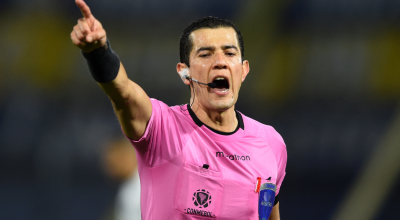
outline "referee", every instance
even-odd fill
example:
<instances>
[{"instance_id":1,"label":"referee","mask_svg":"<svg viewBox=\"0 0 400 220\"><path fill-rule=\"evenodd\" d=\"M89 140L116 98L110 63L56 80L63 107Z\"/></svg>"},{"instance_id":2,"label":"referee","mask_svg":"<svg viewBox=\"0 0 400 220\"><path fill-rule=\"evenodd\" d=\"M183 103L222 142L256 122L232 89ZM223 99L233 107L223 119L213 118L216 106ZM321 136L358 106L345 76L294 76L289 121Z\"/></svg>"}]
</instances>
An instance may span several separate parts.
<instances>
[{"instance_id":1,"label":"referee","mask_svg":"<svg viewBox=\"0 0 400 220\"><path fill-rule=\"evenodd\" d=\"M117 55L111 48L106 33L101 24L92 14L89 8L83 0L75 0L83 15L71 32L72 43L79 48L86 59L92 76L110 99L123 131L136 150L141 187L141 214L143 220L216 219L246 219L279 220L279 191L284 178L287 159L286 147L282 138L272 127L256 121L235 110L235 106L241 85L249 72L249 62L243 59L244 51L242 35L232 22L214 17L206 17L193 22L184 30L180 40L180 62L175 66L184 83L191 87L191 98L187 105L169 107L161 101L149 98L143 89L128 78L125 70Z\"/></svg>"}]
</instances>

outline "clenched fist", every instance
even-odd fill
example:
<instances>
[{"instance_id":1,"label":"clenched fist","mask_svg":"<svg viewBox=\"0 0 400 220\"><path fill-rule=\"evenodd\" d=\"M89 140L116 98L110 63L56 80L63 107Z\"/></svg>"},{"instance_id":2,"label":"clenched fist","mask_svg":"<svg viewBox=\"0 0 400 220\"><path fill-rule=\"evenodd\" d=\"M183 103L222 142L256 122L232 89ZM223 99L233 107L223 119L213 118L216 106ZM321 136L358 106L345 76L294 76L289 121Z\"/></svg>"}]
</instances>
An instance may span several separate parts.
<instances>
[{"instance_id":1,"label":"clenched fist","mask_svg":"<svg viewBox=\"0 0 400 220\"><path fill-rule=\"evenodd\" d=\"M106 45L106 39L107 41L106 33L100 22L93 16L87 4L82 0L76 0L75 3L80 8L83 18L78 19L77 24L73 28L71 35L71 39L74 45L80 48L83 52L87 53Z\"/></svg>"}]
</instances>

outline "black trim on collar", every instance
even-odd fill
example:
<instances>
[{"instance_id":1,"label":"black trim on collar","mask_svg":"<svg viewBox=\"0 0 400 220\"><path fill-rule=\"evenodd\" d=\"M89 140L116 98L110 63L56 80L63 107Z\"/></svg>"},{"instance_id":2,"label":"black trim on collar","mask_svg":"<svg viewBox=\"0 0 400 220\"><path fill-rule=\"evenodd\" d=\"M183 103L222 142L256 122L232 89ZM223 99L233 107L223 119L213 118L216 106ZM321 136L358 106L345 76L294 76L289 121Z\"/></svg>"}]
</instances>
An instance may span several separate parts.
<instances>
[{"instance_id":1,"label":"black trim on collar","mask_svg":"<svg viewBox=\"0 0 400 220\"><path fill-rule=\"evenodd\" d=\"M193 111L190 107L188 103L187 108L191 117L196 124L197 125L200 127L203 125L204 125L204 123L200 121Z\"/></svg>"},{"instance_id":2,"label":"black trim on collar","mask_svg":"<svg viewBox=\"0 0 400 220\"><path fill-rule=\"evenodd\" d=\"M203 125L210 129L212 131L218 134L225 135L229 135L234 134L240 127L243 131L244 130L244 126L243 119L240 113L236 111L235 110L237 121L238 119L238 125L234 131L230 132L224 132L216 130L206 125L201 121L198 118L188 104L187 107L188 110L191 117L196 124L197 125L200 127Z\"/></svg>"},{"instance_id":3,"label":"black trim on collar","mask_svg":"<svg viewBox=\"0 0 400 220\"><path fill-rule=\"evenodd\" d=\"M239 112L235 110L237 119L238 121L238 125L243 131L244 129L244 124L242 116Z\"/></svg>"}]
</instances>

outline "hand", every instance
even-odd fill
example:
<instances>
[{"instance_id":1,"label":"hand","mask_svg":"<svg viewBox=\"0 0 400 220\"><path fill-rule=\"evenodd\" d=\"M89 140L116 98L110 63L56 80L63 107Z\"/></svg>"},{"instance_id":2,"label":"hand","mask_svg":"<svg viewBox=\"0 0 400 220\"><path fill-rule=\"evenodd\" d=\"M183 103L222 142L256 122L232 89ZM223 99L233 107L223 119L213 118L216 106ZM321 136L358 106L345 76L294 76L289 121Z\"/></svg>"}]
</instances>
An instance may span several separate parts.
<instances>
[{"instance_id":1,"label":"hand","mask_svg":"<svg viewBox=\"0 0 400 220\"><path fill-rule=\"evenodd\" d=\"M76 5L78 6L81 11L83 18L78 19L78 23L74 27L71 33L71 39L74 45L81 49L83 52L87 53L92 51L98 48L106 46L106 39L107 41L106 33L100 22L93 16L89 8L86 3L82 0L75 0Z\"/></svg>"}]
</instances>

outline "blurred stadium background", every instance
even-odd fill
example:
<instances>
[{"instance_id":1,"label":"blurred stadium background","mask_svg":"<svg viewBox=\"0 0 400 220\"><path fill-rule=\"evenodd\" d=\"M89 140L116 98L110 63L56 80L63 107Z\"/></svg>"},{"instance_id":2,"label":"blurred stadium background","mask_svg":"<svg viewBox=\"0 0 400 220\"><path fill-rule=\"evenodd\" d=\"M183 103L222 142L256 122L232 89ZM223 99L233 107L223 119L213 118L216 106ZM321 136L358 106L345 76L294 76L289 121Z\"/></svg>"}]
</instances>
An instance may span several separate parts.
<instances>
[{"instance_id":1,"label":"blurred stadium background","mask_svg":"<svg viewBox=\"0 0 400 220\"><path fill-rule=\"evenodd\" d=\"M181 32L189 22L202 16L211 15L231 19L236 22L244 37L246 51L244 57L250 61L251 70L242 88L237 108L241 112L266 124L273 125L286 141L288 153L287 175L281 190L280 203L282 219L305 219L328 220L400 219L400 105L400 0L276 0L272 1L254 0L189 1L179 0L162 1L158 0L86 0L95 16L103 23L114 49L119 55L131 78L144 88L148 95L172 105L188 103L189 92L176 74L175 66L179 61L178 43ZM0 219L58 220L101 219L112 205L118 185L106 178L102 166L102 152L106 141L121 133L109 101L91 78L86 64L79 51L71 43L69 34L81 14L73 0L0 0Z\"/></svg>"}]
</instances>

